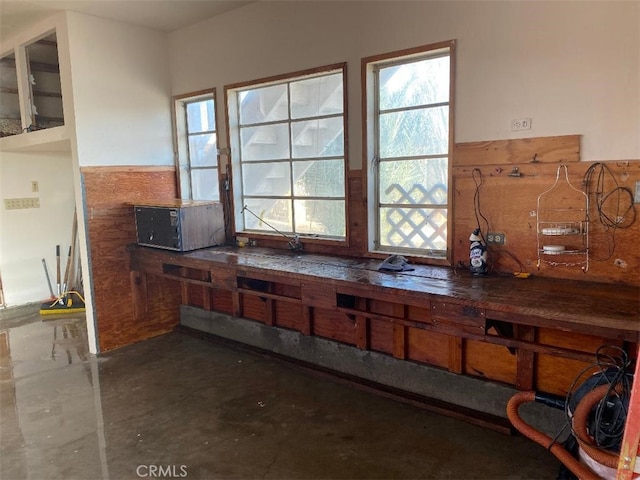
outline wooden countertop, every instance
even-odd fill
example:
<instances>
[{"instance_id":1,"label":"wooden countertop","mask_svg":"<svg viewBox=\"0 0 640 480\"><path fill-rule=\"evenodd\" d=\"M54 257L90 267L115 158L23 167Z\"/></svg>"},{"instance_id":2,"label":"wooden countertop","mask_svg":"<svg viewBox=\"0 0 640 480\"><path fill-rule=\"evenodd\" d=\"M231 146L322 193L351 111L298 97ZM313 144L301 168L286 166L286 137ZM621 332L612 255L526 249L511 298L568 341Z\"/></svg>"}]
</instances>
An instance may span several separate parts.
<instances>
[{"instance_id":1,"label":"wooden countertop","mask_svg":"<svg viewBox=\"0 0 640 480\"><path fill-rule=\"evenodd\" d=\"M620 331L622 339L640 341L640 287L627 285L553 279L533 276L526 279L497 275L474 277L468 271L442 267L411 265L416 270L400 272L378 272L379 260L336 257L316 254L256 248L218 247L181 253L132 245L132 268L144 270L144 260L156 259L165 263L212 271L216 266L232 268L241 273L262 272L291 283L319 279L334 285L367 290L369 298L375 292L441 300L484 309L491 312L494 318L517 323L526 323L563 329L585 331L596 334L611 330Z\"/></svg>"}]
</instances>

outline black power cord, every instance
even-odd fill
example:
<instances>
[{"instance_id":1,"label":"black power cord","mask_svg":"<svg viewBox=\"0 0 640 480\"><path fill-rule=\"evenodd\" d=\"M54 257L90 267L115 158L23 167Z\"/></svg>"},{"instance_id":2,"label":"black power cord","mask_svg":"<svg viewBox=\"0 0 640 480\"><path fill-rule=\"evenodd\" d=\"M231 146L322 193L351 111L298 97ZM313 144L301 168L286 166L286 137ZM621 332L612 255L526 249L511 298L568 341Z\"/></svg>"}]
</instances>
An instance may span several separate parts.
<instances>
[{"instance_id":1,"label":"black power cord","mask_svg":"<svg viewBox=\"0 0 640 480\"><path fill-rule=\"evenodd\" d=\"M612 345L604 345L597 349L595 362L582 370L575 378L568 391L565 404L565 414L569 424L573 412L582 398L590 391L601 385L608 385L606 393L596 406L592 409L588 423L589 433L600 448L611 451L619 452L624 432L630 399L633 376L629 373L631 362L627 354L622 348ZM584 378L587 373L592 373L585 381ZM575 385L584 380L577 389Z\"/></svg>"},{"instance_id":2,"label":"black power cord","mask_svg":"<svg viewBox=\"0 0 640 480\"><path fill-rule=\"evenodd\" d=\"M607 232L611 232L611 242L609 252L606 258L594 260L607 261L613 256L616 245L615 234L617 229L625 229L633 225L636 219L636 212L634 206L634 194L629 188L619 185L609 166L600 162L596 162L589 167L585 173L583 180L584 191L590 198L595 196L595 205L599 220ZM613 184L614 188L605 192L605 183Z\"/></svg>"}]
</instances>

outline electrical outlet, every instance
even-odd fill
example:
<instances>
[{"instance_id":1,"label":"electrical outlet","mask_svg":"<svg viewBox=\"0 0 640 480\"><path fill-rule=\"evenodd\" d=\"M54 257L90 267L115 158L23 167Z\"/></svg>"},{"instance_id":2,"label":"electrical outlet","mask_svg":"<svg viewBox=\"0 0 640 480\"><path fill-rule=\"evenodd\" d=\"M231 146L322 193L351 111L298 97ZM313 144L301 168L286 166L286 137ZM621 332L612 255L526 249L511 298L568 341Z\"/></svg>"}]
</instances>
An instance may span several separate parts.
<instances>
[{"instance_id":1,"label":"electrical outlet","mask_svg":"<svg viewBox=\"0 0 640 480\"><path fill-rule=\"evenodd\" d=\"M32 188L32 192L34 192L34 193L39 191L39 186L38 181L33 181L31 182Z\"/></svg>"},{"instance_id":2,"label":"electrical outlet","mask_svg":"<svg viewBox=\"0 0 640 480\"><path fill-rule=\"evenodd\" d=\"M506 237L504 233L500 232L489 232L487 235L487 244L490 245L502 245L505 243Z\"/></svg>"},{"instance_id":3,"label":"electrical outlet","mask_svg":"<svg viewBox=\"0 0 640 480\"><path fill-rule=\"evenodd\" d=\"M514 131L527 130L531 129L532 119L530 118L522 118L520 119L515 119L511 120L511 131Z\"/></svg>"},{"instance_id":4,"label":"electrical outlet","mask_svg":"<svg viewBox=\"0 0 640 480\"><path fill-rule=\"evenodd\" d=\"M23 198L5 199L4 201L6 210L24 209L31 208L40 208L39 199L40 198L34 197L30 198Z\"/></svg>"}]
</instances>

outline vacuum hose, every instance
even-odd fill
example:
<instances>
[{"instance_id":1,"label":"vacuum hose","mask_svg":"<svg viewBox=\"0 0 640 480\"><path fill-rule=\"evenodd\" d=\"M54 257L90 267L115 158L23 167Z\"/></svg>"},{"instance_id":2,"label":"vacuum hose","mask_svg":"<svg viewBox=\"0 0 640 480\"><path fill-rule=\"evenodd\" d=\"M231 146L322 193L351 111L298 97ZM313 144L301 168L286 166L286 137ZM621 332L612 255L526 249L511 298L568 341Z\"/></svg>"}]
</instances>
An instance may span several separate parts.
<instances>
[{"instance_id":1,"label":"vacuum hose","mask_svg":"<svg viewBox=\"0 0 640 480\"><path fill-rule=\"evenodd\" d=\"M551 437L537 430L523 420L518 413L518 409L522 404L536 401L536 392L532 391L519 392L512 396L507 405L507 416L515 428L528 438L534 441L547 449L571 471L575 475L581 480L599 480L599 477L577 459L560 444L555 442ZM599 398L603 398L601 393ZM597 399L592 405L597 403ZM586 412L590 412L590 407Z\"/></svg>"}]
</instances>

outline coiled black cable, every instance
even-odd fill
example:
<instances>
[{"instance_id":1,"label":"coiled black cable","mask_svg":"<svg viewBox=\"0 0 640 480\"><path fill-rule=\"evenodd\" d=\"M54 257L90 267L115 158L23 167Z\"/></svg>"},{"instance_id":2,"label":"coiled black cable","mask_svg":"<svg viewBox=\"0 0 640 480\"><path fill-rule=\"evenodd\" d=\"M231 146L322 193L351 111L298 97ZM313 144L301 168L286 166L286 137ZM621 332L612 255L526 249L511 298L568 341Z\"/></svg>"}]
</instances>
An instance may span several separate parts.
<instances>
[{"instance_id":1,"label":"coiled black cable","mask_svg":"<svg viewBox=\"0 0 640 480\"><path fill-rule=\"evenodd\" d=\"M630 398L632 379L630 372L631 362L627 354L622 348L612 345L603 345L597 349L595 356L595 362L586 367L576 376L567 393L565 405L565 413L569 425L572 413L581 399L588 392L601 385L608 385L606 393L592 411L589 423L589 432L598 446L606 450L619 452L625 426ZM587 373L592 373L585 381L584 377ZM579 388L575 386L583 380Z\"/></svg>"}]
</instances>

